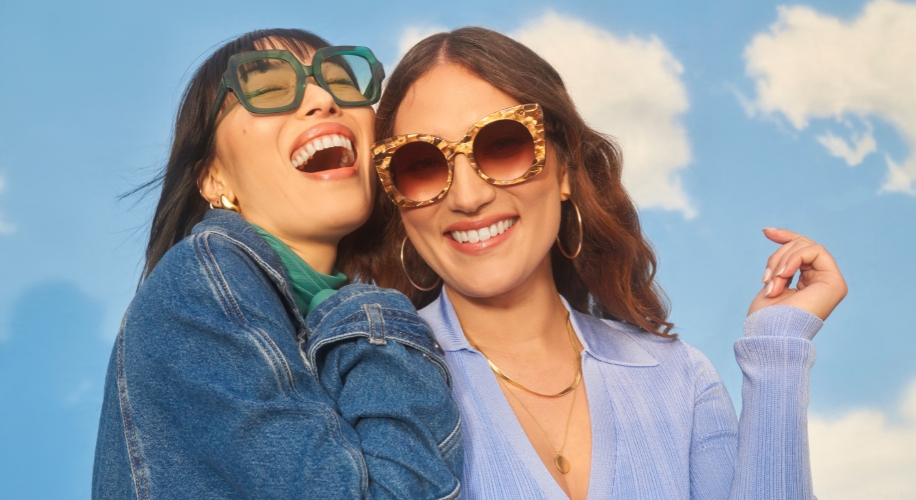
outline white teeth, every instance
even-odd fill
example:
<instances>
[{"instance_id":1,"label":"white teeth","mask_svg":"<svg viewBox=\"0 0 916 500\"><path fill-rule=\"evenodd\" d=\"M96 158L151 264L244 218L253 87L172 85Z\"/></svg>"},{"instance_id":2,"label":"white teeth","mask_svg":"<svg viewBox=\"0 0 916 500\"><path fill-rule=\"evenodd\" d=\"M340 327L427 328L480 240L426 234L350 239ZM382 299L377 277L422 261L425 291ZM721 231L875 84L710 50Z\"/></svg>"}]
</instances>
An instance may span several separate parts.
<instances>
[{"instance_id":1,"label":"white teeth","mask_svg":"<svg viewBox=\"0 0 916 500\"><path fill-rule=\"evenodd\" d=\"M452 238L459 243L476 243L481 241L485 241L504 232L514 225L515 219L506 219L493 224L491 226L482 228L478 230L458 231L453 231L450 233Z\"/></svg>"},{"instance_id":2,"label":"white teeth","mask_svg":"<svg viewBox=\"0 0 916 500\"><path fill-rule=\"evenodd\" d=\"M297 150L293 154L290 161L293 167L298 168L306 163L319 151L330 148L337 147L343 147L347 152L341 156L340 166L348 166L354 161L355 157L351 141L346 136L334 135L322 136L314 139Z\"/></svg>"}]
</instances>

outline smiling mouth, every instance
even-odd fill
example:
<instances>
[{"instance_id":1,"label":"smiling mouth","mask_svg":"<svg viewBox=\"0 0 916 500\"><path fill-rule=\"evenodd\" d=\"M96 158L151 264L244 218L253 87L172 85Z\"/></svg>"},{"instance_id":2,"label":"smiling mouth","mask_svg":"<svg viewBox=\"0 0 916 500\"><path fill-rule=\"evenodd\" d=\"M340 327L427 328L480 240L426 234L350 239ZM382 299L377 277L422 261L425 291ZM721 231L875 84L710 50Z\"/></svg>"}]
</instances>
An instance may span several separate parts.
<instances>
[{"instance_id":1,"label":"smiling mouth","mask_svg":"<svg viewBox=\"0 0 916 500\"><path fill-rule=\"evenodd\" d=\"M352 143L349 138L336 134L332 134L316 137L295 151L292 155L290 161L293 167L303 172L315 173L340 168L352 167L355 163L356 157Z\"/></svg>"},{"instance_id":2,"label":"smiling mouth","mask_svg":"<svg viewBox=\"0 0 916 500\"><path fill-rule=\"evenodd\" d=\"M452 239L459 243L476 243L484 241L503 233L513 226L517 221L518 217L514 217L502 220L483 228L477 230L457 231L453 231L449 233Z\"/></svg>"}]
</instances>

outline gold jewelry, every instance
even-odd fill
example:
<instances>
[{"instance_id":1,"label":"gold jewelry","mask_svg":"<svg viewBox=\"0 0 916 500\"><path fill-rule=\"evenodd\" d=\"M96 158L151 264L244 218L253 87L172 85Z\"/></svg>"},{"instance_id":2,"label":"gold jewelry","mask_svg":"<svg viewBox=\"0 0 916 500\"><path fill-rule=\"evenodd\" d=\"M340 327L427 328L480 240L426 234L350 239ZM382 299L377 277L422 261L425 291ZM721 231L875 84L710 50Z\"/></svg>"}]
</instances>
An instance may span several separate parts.
<instances>
[{"instance_id":1,"label":"gold jewelry","mask_svg":"<svg viewBox=\"0 0 916 500\"><path fill-rule=\"evenodd\" d=\"M557 453L554 462L559 471L564 474L568 473L570 469L570 463L562 454L565 448L567 442L572 413L575 406L577 391L574 391L571 406L567 418L563 441L559 450L555 447L544 429L536 419L531 411L511 389L507 387L507 390L519 403L532 419L543 434L552 450ZM579 362L579 370L581 373L581 359Z\"/></svg>"},{"instance_id":2,"label":"gold jewelry","mask_svg":"<svg viewBox=\"0 0 916 500\"><path fill-rule=\"evenodd\" d=\"M437 278L433 285L426 288L421 287L414 282L411 278L407 270L404 258L404 253L405 245L409 237L405 236L400 249L400 260L402 268L408 280L412 286L421 291L429 291L433 289L438 286L441 282L441 277Z\"/></svg>"},{"instance_id":3,"label":"gold jewelry","mask_svg":"<svg viewBox=\"0 0 916 500\"><path fill-rule=\"evenodd\" d=\"M557 238L557 244L558 248L563 255L567 258L571 260L576 258L581 251L583 243L582 218L581 213L578 208L575 202L570 198L569 200L572 204L576 212L578 225L579 239L578 245L575 251L572 255L569 254L564 250L558 234Z\"/></svg>"},{"instance_id":4,"label":"gold jewelry","mask_svg":"<svg viewBox=\"0 0 916 500\"><path fill-rule=\"evenodd\" d=\"M220 194L220 199L221 207L234 212L239 213L239 209L238 206L228 200L228 198L224 194Z\"/></svg>"},{"instance_id":5,"label":"gold jewelry","mask_svg":"<svg viewBox=\"0 0 916 500\"><path fill-rule=\"evenodd\" d=\"M514 392L511 388L507 387L507 391L515 398L532 419L544 435L552 450L557 454L554 461L555 465L561 473L566 474L570 469L570 463L562 454L567 441L569 428L577 394L576 390L581 380L582 370L581 357L576 347L575 336L571 323L569 310L567 311L566 322L567 329L577 368L575 380L571 386L556 394L551 395L538 393L527 388L516 382L504 374L483 352L473 341L466 331L464 333L472 347L483 355L490 367L498 377L507 383L533 394L544 397L555 398L573 392L572 403L567 418L563 442L559 450L555 447L546 432L528 408Z\"/></svg>"},{"instance_id":6,"label":"gold jewelry","mask_svg":"<svg viewBox=\"0 0 916 500\"><path fill-rule=\"evenodd\" d=\"M559 392L554 394L544 394L531 390L510 378L481 351L468 336L468 339L473 347L482 354L493 372L501 379L509 384L532 394L543 397L554 398L563 396L575 390L578 386L581 380L582 373L581 368L581 363L577 363L577 370L574 381L571 385ZM567 310L566 325L574 355L574 359L580 355L576 352L573 329L570 320L568 311Z\"/></svg>"}]
</instances>

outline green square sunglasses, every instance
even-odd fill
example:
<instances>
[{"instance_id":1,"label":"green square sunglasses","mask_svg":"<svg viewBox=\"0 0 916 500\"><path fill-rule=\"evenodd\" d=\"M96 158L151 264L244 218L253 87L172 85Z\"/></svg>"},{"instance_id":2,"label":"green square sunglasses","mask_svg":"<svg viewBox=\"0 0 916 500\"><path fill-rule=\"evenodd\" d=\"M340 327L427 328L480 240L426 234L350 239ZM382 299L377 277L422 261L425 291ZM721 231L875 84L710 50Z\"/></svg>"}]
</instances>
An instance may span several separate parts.
<instances>
[{"instance_id":1,"label":"green square sunglasses","mask_svg":"<svg viewBox=\"0 0 916 500\"><path fill-rule=\"evenodd\" d=\"M281 113L295 109L301 104L308 78L312 77L317 85L328 92L339 106L352 107L372 105L378 101L385 71L369 48L354 46L333 46L316 49L310 66L304 66L293 53L286 50L267 50L242 52L231 56L217 92L208 121L208 129L213 125L227 92L231 90L248 112L260 114Z\"/></svg>"}]
</instances>

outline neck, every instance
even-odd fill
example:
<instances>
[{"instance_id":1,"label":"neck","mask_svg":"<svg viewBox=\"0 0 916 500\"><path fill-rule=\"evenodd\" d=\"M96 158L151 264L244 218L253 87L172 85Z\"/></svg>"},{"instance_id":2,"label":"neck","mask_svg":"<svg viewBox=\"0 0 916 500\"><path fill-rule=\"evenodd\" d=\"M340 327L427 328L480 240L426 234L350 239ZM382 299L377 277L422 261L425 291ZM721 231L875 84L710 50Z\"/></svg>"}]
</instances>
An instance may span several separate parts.
<instances>
[{"instance_id":1,"label":"neck","mask_svg":"<svg viewBox=\"0 0 916 500\"><path fill-rule=\"evenodd\" d=\"M568 344L566 325L567 310L562 305L553 277L548 256L530 277L515 288L495 296L487 297L472 297L464 295L446 284L447 292L463 329L470 340L487 355L528 356L538 351L557 349L558 343Z\"/></svg>"},{"instance_id":2,"label":"neck","mask_svg":"<svg viewBox=\"0 0 916 500\"><path fill-rule=\"evenodd\" d=\"M340 238L308 239L291 237L268 220L259 220L247 214L246 220L255 224L285 244L316 272L324 274L331 274L335 266L337 255L337 248Z\"/></svg>"},{"instance_id":3,"label":"neck","mask_svg":"<svg viewBox=\"0 0 916 500\"><path fill-rule=\"evenodd\" d=\"M304 261L314 270L323 274L332 274L337 256L337 243L302 241L293 241L277 236L289 247Z\"/></svg>"}]
</instances>

